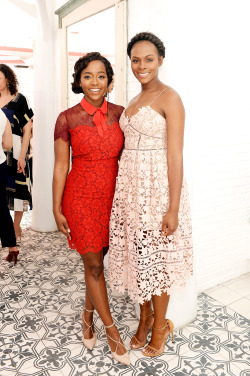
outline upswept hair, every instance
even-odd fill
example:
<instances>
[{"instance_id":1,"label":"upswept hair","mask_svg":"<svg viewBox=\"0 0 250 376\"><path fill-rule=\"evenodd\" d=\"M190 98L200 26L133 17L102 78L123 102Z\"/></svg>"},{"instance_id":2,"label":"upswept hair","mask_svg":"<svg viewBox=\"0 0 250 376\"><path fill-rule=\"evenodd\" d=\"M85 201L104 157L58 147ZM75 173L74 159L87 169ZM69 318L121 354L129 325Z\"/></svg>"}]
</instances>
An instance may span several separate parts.
<instances>
[{"instance_id":1,"label":"upswept hair","mask_svg":"<svg viewBox=\"0 0 250 376\"><path fill-rule=\"evenodd\" d=\"M82 87L80 85L80 81L82 70L86 68L91 61L100 60L105 66L108 79L108 86L112 81L114 73L111 64L108 59L107 59L98 52L90 52L85 55L77 60L74 66L74 70L73 77L74 80L72 84L72 91L77 94L79 93L83 93Z\"/></svg>"},{"instance_id":2,"label":"upswept hair","mask_svg":"<svg viewBox=\"0 0 250 376\"><path fill-rule=\"evenodd\" d=\"M131 57L131 52L132 48L137 42L144 41L148 41L154 44L158 51L159 56L163 56L164 59L165 55L165 47L162 41L156 36L152 33L148 32L142 32L137 34L129 41L127 48L127 53L130 59Z\"/></svg>"},{"instance_id":3,"label":"upswept hair","mask_svg":"<svg viewBox=\"0 0 250 376\"><path fill-rule=\"evenodd\" d=\"M15 73L8 65L4 64L0 64L0 70L4 75L7 80L7 82L8 88L11 94L11 95L15 95L17 93L18 89L19 82L18 81Z\"/></svg>"}]
</instances>

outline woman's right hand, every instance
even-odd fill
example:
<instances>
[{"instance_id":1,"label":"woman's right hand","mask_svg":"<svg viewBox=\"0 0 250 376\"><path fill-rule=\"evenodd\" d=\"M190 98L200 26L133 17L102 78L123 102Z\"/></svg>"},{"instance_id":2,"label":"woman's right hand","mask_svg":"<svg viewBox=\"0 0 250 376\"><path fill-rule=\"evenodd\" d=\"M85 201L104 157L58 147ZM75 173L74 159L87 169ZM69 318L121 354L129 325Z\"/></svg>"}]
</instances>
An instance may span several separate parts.
<instances>
[{"instance_id":1,"label":"woman's right hand","mask_svg":"<svg viewBox=\"0 0 250 376\"><path fill-rule=\"evenodd\" d=\"M69 226L65 217L61 212L56 212L58 213L54 213L55 220L58 228L61 232L71 240L70 230Z\"/></svg>"}]
</instances>

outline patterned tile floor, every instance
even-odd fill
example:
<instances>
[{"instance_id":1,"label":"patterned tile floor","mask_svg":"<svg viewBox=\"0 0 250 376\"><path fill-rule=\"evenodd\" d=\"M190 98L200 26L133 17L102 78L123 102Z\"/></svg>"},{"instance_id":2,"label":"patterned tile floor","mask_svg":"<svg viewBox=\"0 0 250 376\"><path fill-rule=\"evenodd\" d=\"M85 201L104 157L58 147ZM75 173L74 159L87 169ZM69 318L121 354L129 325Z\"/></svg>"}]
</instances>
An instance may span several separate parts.
<instances>
[{"instance_id":1,"label":"patterned tile floor","mask_svg":"<svg viewBox=\"0 0 250 376\"><path fill-rule=\"evenodd\" d=\"M102 324L98 316L95 316L95 325L98 339L97 344L92 352L86 349L81 342L82 331L80 315L84 302L83 267L79 256L73 251L69 252L64 237L59 233L40 233L32 231L30 227L30 218L28 214L24 217L22 225L24 229L18 262L16 266L5 261L8 249L1 249L0 254L0 376L118 376L172 376L250 376L250 294L249 290L250 273L228 283L198 295L198 314L196 319L186 327L175 332L175 345L168 339L163 356L154 359L143 357L140 350L131 352L131 367L126 367L113 361L106 340ZM118 298L110 296L111 312L127 347L137 325L133 303L126 297Z\"/></svg>"}]
</instances>

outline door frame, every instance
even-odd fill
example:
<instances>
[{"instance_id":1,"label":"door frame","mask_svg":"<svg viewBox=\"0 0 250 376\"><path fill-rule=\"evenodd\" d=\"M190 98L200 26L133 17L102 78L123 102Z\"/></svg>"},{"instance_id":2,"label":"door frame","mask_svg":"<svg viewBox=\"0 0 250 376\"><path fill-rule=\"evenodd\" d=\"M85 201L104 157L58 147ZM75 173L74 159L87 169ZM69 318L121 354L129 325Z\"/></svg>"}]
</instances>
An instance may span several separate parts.
<instances>
[{"instance_id":1,"label":"door frame","mask_svg":"<svg viewBox=\"0 0 250 376\"><path fill-rule=\"evenodd\" d=\"M61 107L62 111L68 109L68 101L69 97L68 92L68 57L67 34L67 27L112 7L115 6L115 80L116 84L115 99L116 104L126 106L127 95L126 84L127 62L126 48L127 46L127 0L90 0L86 1L69 12L65 12L66 3L64 7L64 12L60 13L60 9L55 13L59 15L60 41L60 51L61 73ZM80 0L75 0L77 4ZM71 1L71 8L72 6L72 0Z\"/></svg>"}]
</instances>

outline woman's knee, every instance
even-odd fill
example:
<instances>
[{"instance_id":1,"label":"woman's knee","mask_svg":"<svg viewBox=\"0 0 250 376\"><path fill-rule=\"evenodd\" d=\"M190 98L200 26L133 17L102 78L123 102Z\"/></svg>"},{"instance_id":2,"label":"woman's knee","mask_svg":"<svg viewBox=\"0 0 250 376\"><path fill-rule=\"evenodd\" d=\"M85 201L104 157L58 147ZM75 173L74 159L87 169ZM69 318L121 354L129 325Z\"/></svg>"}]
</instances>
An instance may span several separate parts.
<instances>
[{"instance_id":1,"label":"woman's knee","mask_svg":"<svg viewBox=\"0 0 250 376\"><path fill-rule=\"evenodd\" d=\"M83 260L85 269L85 273L87 273L91 275L95 280L99 280L99 279L103 272L103 263L102 258L98 257L98 258L91 257L91 259L87 259L87 258Z\"/></svg>"},{"instance_id":2,"label":"woman's knee","mask_svg":"<svg viewBox=\"0 0 250 376\"><path fill-rule=\"evenodd\" d=\"M100 277L103 272L103 264L101 263L102 264L98 264L92 265L90 267L90 272L92 276L95 280L99 280Z\"/></svg>"}]
</instances>

